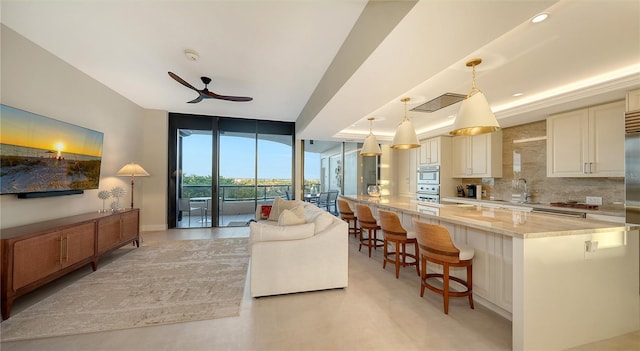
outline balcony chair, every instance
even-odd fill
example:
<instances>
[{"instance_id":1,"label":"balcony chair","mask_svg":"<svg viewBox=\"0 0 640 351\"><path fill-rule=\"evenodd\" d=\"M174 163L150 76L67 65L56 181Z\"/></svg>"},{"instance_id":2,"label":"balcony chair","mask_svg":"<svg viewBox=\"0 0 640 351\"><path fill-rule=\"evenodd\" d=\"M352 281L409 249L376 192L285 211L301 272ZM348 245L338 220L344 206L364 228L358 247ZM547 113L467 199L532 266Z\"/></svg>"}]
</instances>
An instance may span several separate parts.
<instances>
[{"instance_id":1,"label":"balcony chair","mask_svg":"<svg viewBox=\"0 0 640 351\"><path fill-rule=\"evenodd\" d=\"M339 190L330 190L328 193L327 207L327 211L337 216L338 215L337 200L339 194Z\"/></svg>"},{"instance_id":2,"label":"balcony chair","mask_svg":"<svg viewBox=\"0 0 640 351\"><path fill-rule=\"evenodd\" d=\"M203 208L201 207L195 207L191 205L191 203L190 198L179 198L178 205L178 210L183 213L187 211L189 218L188 222L189 226L191 226L190 221L191 221L192 213L197 211L200 215L202 222L203 216Z\"/></svg>"},{"instance_id":3,"label":"balcony chair","mask_svg":"<svg viewBox=\"0 0 640 351\"><path fill-rule=\"evenodd\" d=\"M444 313L448 314L449 297L463 297L468 296L470 308L474 310L472 290L472 264L474 253L474 249L469 247L454 245L449 232L444 226L425 223L423 222L415 222L418 243L420 252L419 253L421 268L421 283L420 296L423 297L425 287L443 296ZM449 267L466 267L467 281L457 277L450 276ZM443 266L442 273L427 273L427 262L432 262ZM450 291L450 279L463 285L466 289L463 291ZM442 279L443 285L442 289L431 284L427 281L433 278Z\"/></svg>"}]
</instances>

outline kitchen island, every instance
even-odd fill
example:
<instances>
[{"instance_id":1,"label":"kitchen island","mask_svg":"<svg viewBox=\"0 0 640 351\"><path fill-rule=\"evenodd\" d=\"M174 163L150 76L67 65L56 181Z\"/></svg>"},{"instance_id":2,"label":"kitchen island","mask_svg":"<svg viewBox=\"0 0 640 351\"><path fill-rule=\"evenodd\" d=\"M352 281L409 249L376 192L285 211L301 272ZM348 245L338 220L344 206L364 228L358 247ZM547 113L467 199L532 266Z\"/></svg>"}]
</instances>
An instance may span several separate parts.
<instances>
[{"instance_id":1,"label":"kitchen island","mask_svg":"<svg viewBox=\"0 0 640 351\"><path fill-rule=\"evenodd\" d=\"M473 267L473 288L475 300L512 321L513 350L559 350L616 336L640 329L640 286L638 226L630 226L620 223L589 219L560 217L536 213L524 208L501 208L464 204L427 204L405 197L372 197L361 195L341 196L353 205L359 203L369 205L376 217L379 209L396 212L406 229L412 230L414 220L446 226L456 243L472 246L475 251ZM464 277L463 271L453 275Z\"/></svg>"}]
</instances>

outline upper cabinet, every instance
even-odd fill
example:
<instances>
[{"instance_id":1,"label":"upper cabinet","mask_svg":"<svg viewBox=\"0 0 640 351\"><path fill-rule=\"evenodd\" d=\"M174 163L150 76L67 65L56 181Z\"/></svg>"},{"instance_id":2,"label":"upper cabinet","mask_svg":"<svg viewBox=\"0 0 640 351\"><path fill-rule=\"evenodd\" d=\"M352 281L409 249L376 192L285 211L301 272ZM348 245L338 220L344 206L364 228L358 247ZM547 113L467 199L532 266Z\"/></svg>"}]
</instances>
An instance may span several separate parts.
<instances>
[{"instance_id":1,"label":"upper cabinet","mask_svg":"<svg viewBox=\"0 0 640 351\"><path fill-rule=\"evenodd\" d=\"M550 116L547 120L547 177L624 177L624 121L625 101L618 101Z\"/></svg>"},{"instance_id":2,"label":"upper cabinet","mask_svg":"<svg viewBox=\"0 0 640 351\"><path fill-rule=\"evenodd\" d=\"M452 138L452 177L459 178L502 177L502 131L500 130L495 132L473 136L458 136Z\"/></svg>"},{"instance_id":3,"label":"upper cabinet","mask_svg":"<svg viewBox=\"0 0 640 351\"><path fill-rule=\"evenodd\" d=\"M627 92L626 103L626 112L640 111L640 89L639 89Z\"/></svg>"},{"instance_id":4,"label":"upper cabinet","mask_svg":"<svg viewBox=\"0 0 640 351\"><path fill-rule=\"evenodd\" d=\"M419 150L418 151L418 165L441 165L444 156L450 156L451 142L451 137L440 136L421 141Z\"/></svg>"}]
</instances>

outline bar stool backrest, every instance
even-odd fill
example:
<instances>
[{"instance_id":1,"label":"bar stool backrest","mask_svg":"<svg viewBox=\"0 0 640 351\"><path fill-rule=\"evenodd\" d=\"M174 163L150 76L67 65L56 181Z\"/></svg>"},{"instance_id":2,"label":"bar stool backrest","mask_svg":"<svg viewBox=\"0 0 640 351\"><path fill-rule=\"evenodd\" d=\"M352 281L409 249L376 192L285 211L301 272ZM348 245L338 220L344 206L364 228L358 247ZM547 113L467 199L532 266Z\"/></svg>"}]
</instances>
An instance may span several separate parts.
<instances>
[{"instance_id":1,"label":"bar stool backrest","mask_svg":"<svg viewBox=\"0 0 640 351\"><path fill-rule=\"evenodd\" d=\"M388 234L406 236L407 232L403 227L396 213L388 211L379 210L380 224L383 233Z\"/></svg>"},{"instance_id":2,"label":"bar stool backrest","mask_svg":"<svg viewBox=\"0 0 640 351\"><path fill-rule=\"evenodd\" d=\"M341 215L353 216L355 214L354 213L351 209L347 201L342 199L338 199L337 202L339 211Z\"/></svg>"},{"instance_id":3,"label":"bar stool backrest","mask_svg":"<svg viewBox=\"0 0 640 351\"><path fill-rule=\"evenodd\" d=\"M359 222L362 223L372 225L377 225L377 221L376 220L373 216L371 211L369 207L365 205L360 204L356 204L356 211L358 219Z\"/></svg>"},{"instance_id":4,"label":"bar stool backrest","mask_svg":"<svg viewBox=\"0 0 640 351\"><path fill-rule=\"evenodd\" d=\"M439 261L451 263L460 263L459 255L461 251L457 248L456 248L446 227L417 221L415 222L416 234L419 246L420 254L432 259Z\"/></svg>"}]
</instances>

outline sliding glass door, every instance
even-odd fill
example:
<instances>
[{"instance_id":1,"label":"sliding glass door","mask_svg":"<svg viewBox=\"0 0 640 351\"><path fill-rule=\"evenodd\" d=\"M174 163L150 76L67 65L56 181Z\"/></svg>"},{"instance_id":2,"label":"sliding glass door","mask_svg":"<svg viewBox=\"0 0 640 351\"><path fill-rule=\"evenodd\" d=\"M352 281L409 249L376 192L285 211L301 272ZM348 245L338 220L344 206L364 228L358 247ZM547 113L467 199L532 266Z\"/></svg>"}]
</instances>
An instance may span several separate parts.
<instances>
[{"instance_id":1,"label":"sliding glass door","mask_svg":"<svg viewBox=\"0 0 640 351\"><path fill-rule=\"evenodd\" d=\"M256 149L255 132L236 132L220 131L220 174L218 182L219 186L219 205L218 220L219 226L241 226L246 224L250 219L254 218L256 192L255 188L256 184L255 173Z\"/></svg>"},{"instance_id":2,"label":"sliding glass door","mask_svg":"<svg viewBox=\"0 0 640 351\"><path fill-rule=\"evenodd\" d=\"M219 226L246 226L250 220L255 218L255 210L259 204L271 203L276 196L291 197L293 186L293 153L294 123L204 116L183 115L170 113L169 118L170 143L169 148L169 189L168 228L185 228Z\"/></svg>"}]
</instances>

